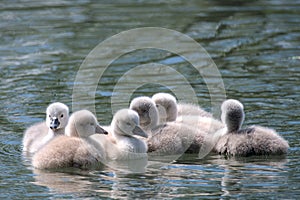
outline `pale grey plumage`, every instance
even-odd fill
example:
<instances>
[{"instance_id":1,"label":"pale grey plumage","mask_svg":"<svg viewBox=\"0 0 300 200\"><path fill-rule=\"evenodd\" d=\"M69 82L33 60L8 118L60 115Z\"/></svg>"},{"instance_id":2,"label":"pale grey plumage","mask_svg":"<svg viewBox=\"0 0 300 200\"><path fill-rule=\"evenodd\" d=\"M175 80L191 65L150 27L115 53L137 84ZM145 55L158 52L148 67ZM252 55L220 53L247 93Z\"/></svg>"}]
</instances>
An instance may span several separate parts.
<instances>
[{"instance_id":1,"label":"pale grey plumage","mask_svg":"<svg viewBox=\"0 0 300 200\"><path fill-rule=\"evenodd\" d=\"M186 116L191 115L195 116L208 117L212 117L212 114L206 111L199 106L197 105L186 103L179 103L177 104L178 116Z\"/></svg>"},{"instance_id":2,"label":"pale grey plumage","mask_svg":"<svg viewBox=\"0 0 300 200\"><path fill-rule=\"evenodd\" d=\"M157 155L167 155L189 153L198 153L201 146L204 140L204 134L201 130L193 129L185 124L174 122L168 122L163 124L159 125L152 130L152 135L147 139L148 149L148 153L154 153Z\"/></svg>"}]
</instances>

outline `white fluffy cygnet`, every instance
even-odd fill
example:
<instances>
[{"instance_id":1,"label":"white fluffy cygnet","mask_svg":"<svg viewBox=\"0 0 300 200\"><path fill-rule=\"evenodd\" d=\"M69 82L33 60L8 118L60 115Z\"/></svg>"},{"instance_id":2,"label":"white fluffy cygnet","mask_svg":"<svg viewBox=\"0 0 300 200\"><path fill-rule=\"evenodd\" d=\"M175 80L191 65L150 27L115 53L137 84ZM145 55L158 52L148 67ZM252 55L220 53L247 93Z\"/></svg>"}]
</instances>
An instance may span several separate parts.
<instances>
[{"instance_id":1,"label":"white fluffy cygnet","mask_svg":"<svg viewBox=\"0 0 300 200\"><path fill-rule=\"evenodd\" d=\"M91 137L94 141L98 142L98 146L102 148L106 151L107 160L125 160L136 159L144 157L147 157L147 147L146 143L135 136L139 136L147 138L147 135L142 129L139 125L139 115L135 111L128 109L121 109L115 113L109 129L108 127L110 137L104 137L100 135L94 135Z\"/></svg>"},{"instance_id":2,"label":"white fluffy cygnet","mask_svg":"<svg viewBox=\"0 0 300 200\"><path fill-rule=\"evenodd\" d=\"M36 168L41 169L53 169L70 167L74 167L85 168L100 162L104 156L104 149L96 149L90 141L90 136L97 133L102 134L108 134L105 130L99 126L95 116L88 110L80 110L72 114L70 118L67 126L65 135L55 137L55 138L50 141L38 151L36 153L33 157L32 161L32 165Z\"/></svg>"},{"instance_id":3,"label":"white fluffy cygnet","mask_svg":"<svg viewBox=\"0 0 300 200\"><path fill-rule=\"evenodd\" d=\"M34 153L49 141L53 138L58 135L63 135L65 132L65 128L68 122L69 116L69 111L68 107L64 104L59 102L56 102L51 104L47 107L46 114L46 121L35 124L27 129L24 133L23 140L22 144L24 153Z\"/></svg>"},{"instance_id":4,"label":"white fluffy cygnet","mask_svg":"<svg viewBox=\"0 0 300 200\"><path fill-rule=\"evenodd\" d=\"M272 129L264 127L258 126L251 126L244 129L240 129L244 120L244 109L242 104L238 101L233 99L228 100L224 101L221 107L222 114L221 117L222 121L226 126L227 132L219 141L215 147L215 151L221 154L236 156L266 155L282 155L287 153L289 146L287 141L285 140Z\"/></svg>"}]
</instances>

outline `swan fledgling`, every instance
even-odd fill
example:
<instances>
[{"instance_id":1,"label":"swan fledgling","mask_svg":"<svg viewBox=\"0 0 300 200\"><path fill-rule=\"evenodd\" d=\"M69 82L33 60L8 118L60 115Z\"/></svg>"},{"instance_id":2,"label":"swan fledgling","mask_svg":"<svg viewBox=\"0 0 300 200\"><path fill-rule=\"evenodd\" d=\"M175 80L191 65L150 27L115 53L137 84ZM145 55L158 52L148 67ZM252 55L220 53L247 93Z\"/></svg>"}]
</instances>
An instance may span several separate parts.
<instances>
[{"instance_id":1,"label":"swan fledgling","mask_svg":"<svg viewBox=\"0 0 300 200\"><path fill-rule=\"evenodd\" d=\"M138 97L133 99L130 104L130 109L135 111L138 113L140 121L140 125L148 134L151 133L151 129L158 125L159 116L158 111L154 102L151 98L144 96L141 97Z\"/></svg>"},{"instance_id":2,"label":"swan fledgling","mask_svg":"<svg viewBox=\"0 0 300 200\"><path fill-rule=\"evenodd\" d=\"M226 124L227 129L227 133L222 137L216 145L215 149L218 153L223 154L237 156L265 155L279 155L286 154L288 150L289 146L287 141L285 140L273 130L271 129L259 126L252 126L244 129L240 129L244 120L244 109L242 104L236 100L230 99L222 103L221 109L222 113L221 118L222 122Z\"/></svg>"},{"instance_id":3,"label":"swan fledgling","mask_svg":"<svg viewBox=\"0 0 300 200\"><path fill-rule=\"evenodd\" d=\"M43 147L34 155L32 160L32 164L35 168L44 169L72 167L77 167L84 168L91 165L96 164L101 161L104 151L103 149L96 149L91 143L89 137L94 134L99 133L103 134L107 134L107 132L99 126L95 116L88 110L79 110L81 111L74 112L71 116L64 135L56 137L50 141Z\"/></svg>"},{"instance_id":4,"label":"swan fledgling","mask_svg":"<svg viewBox=\"0 0 300 200\"><path fill-rule=\"evenodd\" d=\"M176 99L173 95L166 93L157 93L152 96L152 99L156 105L157 108L159 113L159 122L160 124L171 121L175 121L177 117L177 103Z\"/></svg>"},{"instance_id":5,"label":"swan fledgling","mask_svg":"<svg viewBox=\"0 0 300 200\"><path fill-rule=\"evenodd\" d=\"M196 153L197 149L200 149L204 139L205 133L200 130L202 129L194 129L183 123L175 121L173 122L169 122L158 125L158 111L155 106L154 102L151 98L145 97L137 97L131 102L130 107L134 109L139 112L140 119L143 119L144 124L150 124L152 125L147 127L148 139L147 138L148 152L154 153L162 155L182 154L186 151L190 153ZM147 116L153 116L151 117Z\"/></svg>"},{"instance_id":6,"label":"swan fledgling","mask_svg":"<svg viewBox=\"0 0 300 200\"><path fill-rule=\"evenodd\" d=\"M159 112L160 123L161 122L175 121L191 127L185 132L189 132L195 135L194 139L192 143L186 152L187 153L199 153L200 148L202 152L210 151L219 138L224 134L224 130L221 130L225 127L220 121L213 118L211 114L205 111L199 107L191 104L181 104L177 105L175 97L167 93L156 93L152 98L156 104ZM181 109L179 117L177 116L178 108ZM185 113L186 115L182 115ZM183 108L185 111L184 113Z\"/></svg>"},{"instance_id":7,"label":"swan fledgling","mask_svg":"<svg viewBox=\"0 0 300 200\"><path fill-rule=\"evenodd\" d=\"M30 153L34 153L54 137L58 135L63 135L65 132L65 128L68 122L69 116L69 111L68 107L64 104L59 102L56 102L49 105L46 110L46 122L41 122L34 125L30 127L24 132L23 141L22 140L23 146L23 152Z\"/></svg>"},{"instance_id":8,"label":"swan fledgling","mask_svg":"<svg viewBox=\"0 0 300 200\"><path fill-rule=\"evenodd\" d=\"M143 141L134 136L137 135L142 137L147 138L147 135L142 129L139 125L139 115L135 111L128 109L122 109L117 111L114 116L111 125L109 129L110 131L109 133L113 139L112 140L107 137L105 138L100 135L94 135L91 137L94 141L98 142L99 146L106 150L106 155L108 160L117 160L134 159L143 157L147 157L147 144Z\"/></svg>"},{"instance_id":9,"label":"swan fledgling","mask_svg":"<svg viewBox=\"0 0 300 200\"><path fill-rule=\"evenodd\" d=\"M212 117L212 114L206 111L197 105L186 103L179 103L177 104L178 116L185 116L192 115L204 117Z\"/></svg>"}]
</instances>

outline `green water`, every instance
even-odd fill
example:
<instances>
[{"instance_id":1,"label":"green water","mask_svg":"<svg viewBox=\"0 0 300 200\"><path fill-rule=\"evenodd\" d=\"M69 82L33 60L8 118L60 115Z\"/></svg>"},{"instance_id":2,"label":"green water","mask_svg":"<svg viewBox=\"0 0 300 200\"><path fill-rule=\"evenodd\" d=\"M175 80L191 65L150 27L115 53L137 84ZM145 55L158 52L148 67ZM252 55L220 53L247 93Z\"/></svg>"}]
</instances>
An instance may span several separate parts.
<instances>
[{"instance_id":1,"label":"green water","mask_svg":"<svg viewBox=\"0 0 300 200\"><path fill-rule=\"evenodd\" d=\"M300 180L299 165L300 137L299 132L300 124L299 109L300 91L300 1L185 1L175 0L168 3L161 1L154 2L142 1L99 2L89 1L55 1L48 3L33 1L0 1L0 81L0 161L0 198L25 199L44 198L55 199L74 198L78 199L111 198L151 198L155 199L192 198L229 199L233 198L250 199L267 198L300 199ZM77 85L76 78L81 65L88 54L101 42L123 31L143 27L163 27L188 35L196 41L206 50L217 66L228 98L235 98L244 103L246 115L245 126L257 124L273 128L289 142L290 148L286 158L274 158L254 157L239 159L229 159L216 155L209 155L203 161L193 156L186 156L181 160L173 163L149 162L144 173L131 173L121 170L109 168L85 171L77 170L54 172L34 170L28 161L21 157L21 142L24 129L34 123L44 120L44 113L48 104L55 101L61 101L69 106L89 104L90 97L84 98L76 102L72 102L73 86ZM208 111L212 111L211 94L203 78L193 66L180 56L161 49L140 49L120 56L110 64L97 85L95 93L95 112L100 123L106 125L110 123L114 109L120 105L128 105L128 99L119 99L118 103L112 104L118 81L133 68L144 64L157 63L169 66L185 78L194 91L200 105ZM129 96L151 95L158 92L179 88L180 76L168 77L169 73L151 74L139 74L140 80L154 76L150 84L143 84L135 78L131 83L138 87ZM168 79L168 87L159 84L158 80ZM107 50L107 59L115 53ZM133 85L121 85L129 91ZM104 62L99 60L97 66ZM185 94L184 90L179 94Z\"/></svg>"}]
</instances>

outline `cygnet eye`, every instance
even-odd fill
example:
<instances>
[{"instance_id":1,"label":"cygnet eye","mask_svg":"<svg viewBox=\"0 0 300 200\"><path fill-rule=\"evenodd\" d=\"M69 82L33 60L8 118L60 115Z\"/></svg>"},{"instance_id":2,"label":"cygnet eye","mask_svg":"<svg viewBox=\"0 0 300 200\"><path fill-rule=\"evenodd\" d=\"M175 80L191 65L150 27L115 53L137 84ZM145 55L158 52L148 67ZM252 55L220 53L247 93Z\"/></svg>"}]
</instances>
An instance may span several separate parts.
<instances>
[{"instance_id":1,"label":"cygnet eye","mask_svg":"<svg viewBox=\"0 0 300 200\"><path fill-rule=\"evenodd\" d=\"M49 118L51 118L51 115L48 115Z\"/></svg>"},{"instance_id":2,"label":"cygnet eye","mask_svg":"<svg viewBox=\"0 0 300 200\"><path fill-rule=\"evenodd\" d=\"M90 123L91 126L94 126L94 123Z\"/></svg>"},{"instance_id":3,"label":"cygnet eye","mask_svg":"<svg viewBox=\"0 0 300 200\"><path fill-rule=\"evenodd\" d=\"M126 125L130 126L132 124L130 122L126 122Z\"/></svg>"},{"instance_id":4,"label":"cygnet eye","mask_svg":"<svg viewBox=\"0 0 300 200\"><path fill-rule=\"evenodd\" d=\"M60 117L63 118L64 115L62 113Z\"/></svg>"}]
</instances>

